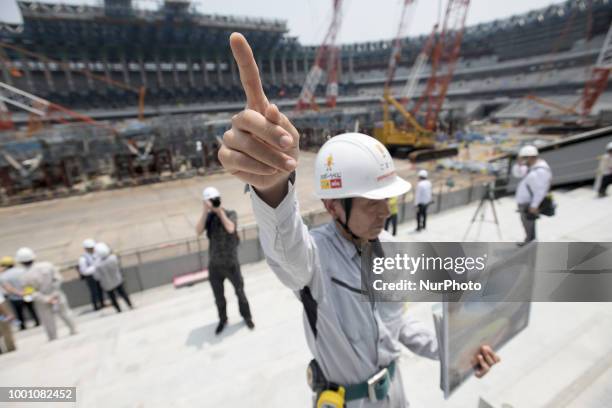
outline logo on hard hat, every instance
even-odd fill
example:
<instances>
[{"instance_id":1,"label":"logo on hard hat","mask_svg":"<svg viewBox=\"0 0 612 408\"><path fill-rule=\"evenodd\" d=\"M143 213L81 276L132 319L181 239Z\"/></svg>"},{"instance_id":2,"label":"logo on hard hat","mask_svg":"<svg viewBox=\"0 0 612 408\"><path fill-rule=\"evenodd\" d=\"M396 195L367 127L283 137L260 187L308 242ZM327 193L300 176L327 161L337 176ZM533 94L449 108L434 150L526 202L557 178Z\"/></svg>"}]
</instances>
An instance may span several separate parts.
<instances>
[{"instance_id":1,"label":"logo on hard hat","mask_svg":"<svg viewBox=\"0 0 612 408\"><path fill-rule=\"evenodd\" d=\"M321 189L336 189L342 187L342 177L340 172L333 172L333 166L334 162L333 157L330 153L326 159L326 168L327 172L321 175L320 183Z\"/></svg>"},{"instance_id":2,"label":"logo on hard hat","mask_svg":"<svg viewBox=\"0 0 612 408\"><path fill-rule=\"evenodd\" d=\"M330 154L329 154L326 160L326 166L328 171L330 172L332 171L333 163L333 156Z\"/></svg>"}]
</instances>

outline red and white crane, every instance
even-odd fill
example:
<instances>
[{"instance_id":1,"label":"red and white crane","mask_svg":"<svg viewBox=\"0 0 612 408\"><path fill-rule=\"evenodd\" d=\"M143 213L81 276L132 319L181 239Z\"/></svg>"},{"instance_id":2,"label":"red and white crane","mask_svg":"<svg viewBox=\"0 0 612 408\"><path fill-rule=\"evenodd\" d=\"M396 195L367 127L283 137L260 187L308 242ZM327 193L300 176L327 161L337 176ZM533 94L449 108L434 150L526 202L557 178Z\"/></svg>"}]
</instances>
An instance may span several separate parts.
<instances>
[{"instance_id":1,"label":"red and white crane","mask_svg":"<svg viewBox=\"0 0 612 408\"><path fill-rule=\"evenodd\" d=\"M432 49L431 62L431 74L425 86L425 90L413 108L414 115L424 116L423 124L426 129L435 130L437 126L437 119L445 99L460 52L461 44L470 0L448 0L441 32L437 36Z\"/></svg>"},{"instance_id":2,"label":"red and white crane","mask_svg":"<svg viewBox=\"0 0 612 408\"><path fill-rule=\"evenodd\" d=\"M339 53L339 49L336 43L337 35L341 26L342 16L341 12L342 0L333 0L333 9L332 20L322 43L317 52L314 63L307 76L298 99L296 110L299 111L311 108L318 109L315 100L315 95L316 89L322 78L325 72L327 76L326 103L327 107L335 107L338 94L338 80L337 76Z\"/></svg>"}]
</instances>

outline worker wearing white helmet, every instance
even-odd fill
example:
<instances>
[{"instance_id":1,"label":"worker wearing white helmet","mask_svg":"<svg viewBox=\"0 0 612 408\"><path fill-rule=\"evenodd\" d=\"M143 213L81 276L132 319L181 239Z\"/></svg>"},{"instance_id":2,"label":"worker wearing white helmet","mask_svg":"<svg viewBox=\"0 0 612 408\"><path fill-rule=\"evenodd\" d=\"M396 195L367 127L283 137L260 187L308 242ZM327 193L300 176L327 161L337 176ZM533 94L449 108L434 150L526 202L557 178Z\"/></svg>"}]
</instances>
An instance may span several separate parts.
<instances>
[{"instance_id":1,"label":"worker wearing white helmet","mask_svg":"<svg viewBox=\"0 0 612 408\"><path fill-rule=\"evenodd\" d=\"M36 313L37 313L48 337L49 341L57 339L57 331L55 319L56 314L62 319L68 328L71 335L76 334L76 328L66 296L61 288L62 278L58 268L50 262L40 261L35 261L36 257L35 253L29 248L20 248L17 252L15 258L25 269L21 279L23 285L22 296L26 293L25 288L31 288L31 293L27 294L32 297Z\"/></svg>"},{"instance_id":2,"label":"worker wearing white helmet","mask_svg":"<svg viewBox=\"0 0 612 408\"><path fill-rule=\"evenodd\" d=\"M247 108L232 118L232 128L225 133L218 156L226 170L251 186L251 200L259 231L259 238L268 263L281 282L295 293L304 305L304 327L308 345L315 359L310 365L311 383L321 405L327 397L336 401L332 406L361 407L402 407L407 405L397 361L401 351L398 340L416 353L438 359L437 342L433 333L402 317L402 304L372 304L363 301L361 293L360 248L372 241L393 239L382 229L389 212L387 198L407 193L411 185L397 175L390 154L380 142L364 134L350 133L333 137L321 147L315 160L314 189L332 219L330 223L309 231L301 217L295 191L295 171L299 156L299 134L289 120L273 105L269 104L263 90L251 49L243 36L236 33L229 39L247 98ZM484 348L479 376L485 373L497 358L490 348Z\"/></svg>"},{"instance_id":3,"label":"worker wearing white helmet","mask_svg":"<svg viewBox=\"0 0 612 408\"><path fill-rule=\"evenodd\" d=\"M30 266L35 258L34 252L29 248L20 248L15 255L15 257L4 257L2 264L2 272L0 275L0 290L4 291L20 323L20 330L26 330L26 317L24 311L27 310L37 326L41 324L34 306L31 301L24 301L24 286L22 278L26 270L26 266Z\"/></svg>"},{"instance_id":4,"label":"worker wearing white helmet","mask_svg":"<svg viewBox=\"0 0 612 408\"><path fill-rule=\"evenodd\" d=\"M92 304L94 310L100 310L103 306L103 292L99 282L94 278L95 264L94 249L96 242L90 238L84 240L82 245L85 252L79 257L78 264L78 270L82 278L86 283L89 291Z\"/></svg>"},{"instance_id":5,"label":"worker wearing white helmet","mask_svg":"<svg viewBox=\"0 0 612 408\"><path fill-rule=\"evenodd\" d=\"M540 158L538 149L532 145L526 145L521 147L518 153L517 160L512 169L513 176L522 179L518 184L515 196L523 227L525 231L525 240L518 245L523 245L536 239L536 220L539 216L540 206L550 189L552 178L552 172L548 164L544 160Z\"/></svg>"},{"instance_id":6,"label":"worker wearing white helmet","mask_svg":"<svg viewBox=\"0 0 612 408\"><path fill-rule=\"evenodd\" d=\"M117 312L121 313L121 308L118 303L116 294L121 296L130 308L133 309L132 303L123 285L123 276L121 272L118 259L116 255L111 253L111 251L107 244L100 242L94 246L95 264L94 277L99 281L102 288L107 294Z\"/></svg>"},{"instance_id":7,"label":"worker wearing white helmet","mask_svg":"<svg viewBox=\"0 0 612 408\"><path fill-rule=\"evenodd\" d=\"M208 187L203 190L203 211L196 226L196 234L199 236L205 232L209 241L208 262L209 281L213 292L218 313L219 321L214 334L219 335L227 325L228 320L226 299L224 293L224 282L226 278L233 286L238 301L239 311L247 326L251 331L255 327L252 317L249 303L245 291L238 255L237 212L223 208L219 191L213 187Z\"/></svg>"},{"instance_id":8,"label":"worker wearing white helmet","mask_svg":"<svg viewBox=\"0 0 612 408\"><path fill-rule=\"evenodd\" d=\"M414 204L417 209L416 219L417 217L417 227L416 231L418 232L426 229L427 213L427 209L432 201L432 185L428 178L428 172L423 169L418 172L418 179L414 197Z\"/></svg>"},{"instance_id":9,"label":"worker wearing white helmet","mask_svg":"<svg viewBox=\"0 0 612 408\"><path fill-rule=\"evenodd\" d=\"M612 184L612 142L609 142L606 147L606 152L601 158L599 168L599 176L597 181L598 187L598 197L605 197L607 194L607 189L610 184Z\"/></svg>"}]
</instances>

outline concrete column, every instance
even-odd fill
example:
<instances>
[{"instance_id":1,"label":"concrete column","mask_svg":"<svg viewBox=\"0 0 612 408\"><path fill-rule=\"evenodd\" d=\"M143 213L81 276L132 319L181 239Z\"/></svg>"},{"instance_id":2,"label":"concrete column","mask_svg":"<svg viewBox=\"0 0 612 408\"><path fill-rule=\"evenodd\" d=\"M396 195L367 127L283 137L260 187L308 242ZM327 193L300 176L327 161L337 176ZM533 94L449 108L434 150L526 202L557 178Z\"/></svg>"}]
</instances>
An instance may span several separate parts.
<instances>
[{"instance_id":1,"label":"concrete column","mask_svg":"<svg viewBox=\"0 0 612 408\"><path fill-rule=\"evenodd\" d=\"M207 63L205 59L206 58L202 58L201 63L201 67L204 80L205 86L209 86L210 85L210 81L207 69Z\"/></svg>"},{"instance_id":2,"label":"concrete column","mask_svg":"<svg viewBox=\"0 0 612 408\"><path fill-rule=\"evenodd\" d=\"M215 61L217 75L218 85L223 85L223 75L221 67L221 61L219 57L217 55L216 59L216 63Z\"/></svg>"},{"instance_id":3,"label":"concrete column","mask_svg":"<svg viewBox=\"0 0 612 408\"><path fill-rule=\"evenodd\" d=\"M62 67L67 80L68 86L70 92L74 92L75 88L73 79L69 62L65 54L62 58Z\"/></svg>"},{"instance_id":4,"label":"concrete column","mask_svg":"<svg viewBox=\"0 0 612 408\"><path fill-rule=\"evenodd\" d=\"M179 75L178 74L176 63L176 58L174 54L173 54L171 58L172 68L172 72L175 86L178 87L180 87Z\"/></svg>"},{"instance_id":5,"label":"concrete column","mask_svg":"<svg viewBox=\"0 0 612 408\"><path fill-rule=\"evenodd\" d=\"M51 91L55 91L54 81L53 80L49 67L49 62L42 61L41 63L43 67L43 70L47 86L47 88Z\"/></svg>"},{"instance_id":6,"label":"concrete column","mask_svg":"<svg viewBox=\"0 0 612 408\"><path fill-rule=\"evenodd\" d=\"M122 54L121 59L122 68L123 76L123 81L128 85L130 85L130 80L128 63L127 63L125 54Z\"/></svg>"},{"instance_id":7,"label":"concrete column","mask_svg":"<svg viewBox=\"0 0 612 408\"><path fill-rule=\"evenodd\" d=\"M81 53L83 65L85 66L87 70L93 73L94 63L90 60L88 55L84 52L82 53ZM88 87L89 90L93 92L94 88L93 80L90 76L86 76L86 80Z\"/></svg>"},{"instance_id":8,"label":"concrete column","mask_svg":"<svg viewBox=\"0 0 612 408\"><path fill-rule=\"evenodd\" d=\"M354 55L352 51L349 54L348 64L349 66L349 80L350 82L354 82Z\"/></svg>"},{"instance_id":9,"label":"concrete column","mask_svg":"<svg viewBox=\"0 0 612 408\"><path fill-rule=\"evenodd\" d=\"M188 76L189 84L191 87L195 87L195 82L193 74L193 62L190 55L188 55L187 58Z\"/></svg>"},{"instance_id":10,"label":"concrete column","mask_svg":"<svg viewBox=\"0 0 612 408\"><path fill-rule=\"evenodd\" d=\"M159 87L163 87L164 83L163 76L161 68L158 54L156 54L155 57L155 62L157 74L158 84Z\"/></svg>"},{"instance_id":11,"label":"concrete column","mask_svg":"<svg viewBox=\"0 0 612 408\"><path fill-rule=\"evenodd\" d=\"M145 67L144 60L142 53L138 56L139 67L141 79L141 82L142 86L147 87L147 79Z\"/></svg>"},{"instance_id":12,"label":"concrete column","mask_svg":"<svg viewBox=\"0 0 612 408\"><path fill-rule=\"evenodd\" d=\"M272 84L276 85L277 83L276 78L276 74L275 59L273 54L271 54L269 59L270 65L271 80Z\"/></svg>"},{"instance_id":13,"label":"concrete column","mask_svg":"<svg viewBox=\"0 0 612 408\"><path fill-rule=\"evenodd\" d=\"M113 78L111 78L108 62L107 56L104 52L103 57L103 62L102 60L105 76L108 81L109 81Z\"/></svg>"},{"instance_id":14,"label":"concrete column","mask_svg":"<svg viewBox=\"0 0 612 408\"><path fill-rule=\"evenodd\" d=\"M286 54L283 54L282 58L281 59L282 80L282 84L285 85L288 83L287 73Z\"/></svg>"},{"instance_id":15,"label":"concrete column","mask_svg":"<svg viewBox=\"0 0 612 408\"><path fill-rule=\"evenodd\" d=\"M293 77L293 78L292 82L297 83L298 81L298 72L297 55L293 54L292 59Z\"/></svg>"}]
</instances>

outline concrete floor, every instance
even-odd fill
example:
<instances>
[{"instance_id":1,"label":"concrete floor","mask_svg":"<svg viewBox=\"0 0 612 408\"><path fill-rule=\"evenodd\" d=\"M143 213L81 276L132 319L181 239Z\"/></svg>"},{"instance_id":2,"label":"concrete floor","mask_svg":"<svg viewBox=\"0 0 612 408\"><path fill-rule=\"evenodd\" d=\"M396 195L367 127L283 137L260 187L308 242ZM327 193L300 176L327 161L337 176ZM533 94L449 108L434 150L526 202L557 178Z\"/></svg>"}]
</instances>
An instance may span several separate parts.
<instances>
[{"instance_id":1,"label":"concrete floor","mask_svg":"<svg viewBox=\"0 0 612 408\"><path fill-rule=\"evenodd\" d=\"M243 267L246 288L257 327L252 333L241 321L231 288L227 286L230 326L219 338L213 332L218 318L208 283L178 290L168 286L133 295L136 310L118 314L109 308L93 314L87 307L76 310L79 334L71 337L60 323L60 340L49 344L39 328L17 334L18 352L0 355L0 386L77 386L78 407L243 407L309 407L310 395L305 382L305 368L310 356L304 339L300 304L291 292L282 286L263 261ZM471 378L445 402L439 389L439 365L405 351L400 362L406 393L413 407L477 407L480 397L496 407L608 407L612 394L612 305L605 303L533 303L530 326L500 351L502 362L483 380ZM555 218L543 219L539 226L540 238L547 241L612 241L612 223L609 216L612 198L596 199L589 189L557 194L559 213ZM461 241L475 208L475 204L430 217L427 231L416 235L412 222L400 226L399 238L407 240ZM496 203L504 240L515 241L523 237L511 199L502 199ZM410 304L406 311L432 326L431 303ZM485 241L498 241L495 225L483 223L478 239ZM21 403L7 406L19 408L29 406Z\"/></svg>"},{"instance_id":2,"label":"concrete floor","mask_svg":"<svg viewBox=\"0 0 612 408\"><path fill-rule=\"evenodd\" d=\"M101 191L84 195L11 207L0 208L0 229L2 236L0 243L0 255L13 254L20 246L28 246L34 249L40 258L62 265L76 260L81 253L81 242L89 237L105 242L118 252L162 244L172 241L195 238L194 228L202 211L201 191L204 187L210 185L217 186L222 194L224 206L238 212L239 228L253 224L254 220L248 197L243 194L244 185L233 176L222 173L208 176L107 191ZM298 191L302 212L317 211L322 209L320 202L313 194L312 174L315 154L302 151L298 174ZM396 159L397 172L414 183L416 179L415 167L409 161ZM458 188L464 187L470 177L466 175L454 175ZM433 179L446 180L446 172L440 172Z\"/></svg>"}]
</instances>

